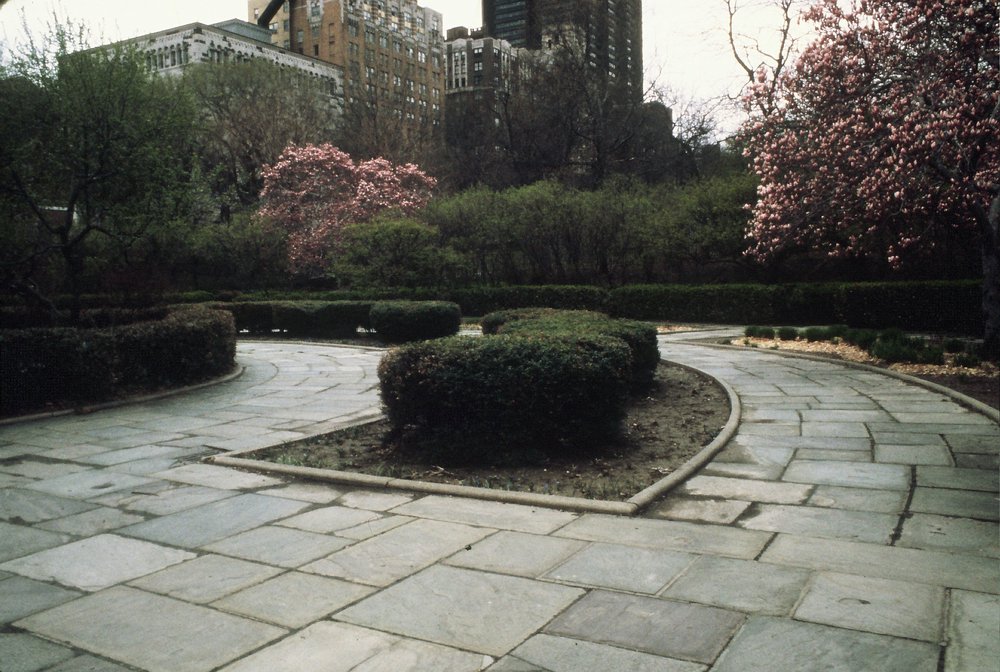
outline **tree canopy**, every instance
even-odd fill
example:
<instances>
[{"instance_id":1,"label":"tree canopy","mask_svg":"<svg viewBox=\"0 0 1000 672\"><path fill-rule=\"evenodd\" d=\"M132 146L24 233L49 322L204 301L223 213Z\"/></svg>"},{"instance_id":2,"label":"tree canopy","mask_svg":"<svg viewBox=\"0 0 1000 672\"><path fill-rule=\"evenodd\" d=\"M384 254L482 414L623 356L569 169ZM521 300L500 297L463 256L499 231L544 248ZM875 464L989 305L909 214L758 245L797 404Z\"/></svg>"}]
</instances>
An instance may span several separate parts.
<instances>
[{"instance_id":1,"label":"tree canopy","mask_svg":"<svg viewBox=\"0 0 1000 672\"><path fill-rule=\"evenodd\" d=\"M998 60L998 4L992 0L820 0L803 17L815 25L817 39L804 50L797 64L774 81L762 69L746 100L752 115L743 132L748 154L761 181L749 233L751 256L765 260L790 248L810 248L834 256L880 254L897 267L910 249L935 245L935 236L947 228L974 228L982 240L987 339L995 349L1000 328L1000 253L997 234L1000 221L1000 64ZM757 105L761 97L772 97L774 106Z\"/></svg>"}]
</instances>

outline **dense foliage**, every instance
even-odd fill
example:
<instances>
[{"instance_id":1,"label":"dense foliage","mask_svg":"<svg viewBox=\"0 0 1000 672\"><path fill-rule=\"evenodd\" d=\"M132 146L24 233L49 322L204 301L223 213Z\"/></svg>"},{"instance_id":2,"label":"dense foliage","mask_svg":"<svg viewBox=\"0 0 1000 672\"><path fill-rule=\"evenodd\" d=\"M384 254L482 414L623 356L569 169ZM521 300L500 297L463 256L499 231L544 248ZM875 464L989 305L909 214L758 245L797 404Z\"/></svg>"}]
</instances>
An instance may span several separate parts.
<instances>
[{"instance_id":1,"label":"dense foliage","mask_svg":"<svg viewBox=\"0 0 1000 672\"><path fill-rule=\"evenodd\" d=\"M492 463L519 462L561 451L581 451L618 432L628 396L630 355L628 347L620 339L579 333L571 338L533 338L522 336L456 337L407 346L390 352L379 365L380 388L386 413L406 450L430 450L439 461Z\"/></svg>"},{"instance_id":2,"label":"dense foliage","mask_svg":"<svg viewBox=\"0 0 1000 672\"><path fill-rule=\"evenodd\" d=\"M461 322L461 313L458 304L441 301L387 301L374 303L369 316L371 327L382 340L392 343L400 343L453 336L458 333Z\"/></svg>"},{"instance_id":3,"label":"dense foliage","mask_svg":"<svg viewBox=\"0 0 1000 672\"><path fill-rule=\"evenodd\" d=\"M794 69L770 82L763 71L749 99L751 110L757 97L775 97L778 104L751 118L744 130L747 151L762 182L749 234L753 256L766 259L788 248L813 248L833 256L867 254L883 255L896 266L909 248L932 248L947 229L972 228L981 240L987 342L995 353L1000 353L1000 178L1000 5L991 0L820 0L804 16L815 25L817 37L802 54Z\"/></svg>"},{"instance_id":4,"label":"dense foliage","mask_svg":"<svg viewBox=\"0 0 1000 672\"><path fill-rule=\"evenodd\" d=\"M0 337L0 414L9 415L44 409L51 404L89 404L109 399L121 394L191 383L223 374L234 368L235 332L232 316L224 312L195 307L171 312L161 319L91 329L59 327L47 328L1 329Z\"/></svg>"}]
</instances>

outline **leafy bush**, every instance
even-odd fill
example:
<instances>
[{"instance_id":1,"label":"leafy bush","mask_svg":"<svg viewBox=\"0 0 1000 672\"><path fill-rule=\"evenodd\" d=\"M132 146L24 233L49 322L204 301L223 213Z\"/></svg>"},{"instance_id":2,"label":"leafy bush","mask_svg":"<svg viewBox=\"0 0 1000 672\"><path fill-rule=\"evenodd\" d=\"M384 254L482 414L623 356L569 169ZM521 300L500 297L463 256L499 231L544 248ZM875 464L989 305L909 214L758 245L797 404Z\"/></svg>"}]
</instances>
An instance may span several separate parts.
<instances>
[{"instance_id":1,"label":"leafy bush","mask_svg":"<svg viewBox=\"0 0 1000 672\"><path fill-rule=\"evenodd\" d=\"M632 357L632 365L630 379L634 385L641 386L650 383L660 360L656 329L651 325L636 321L613 319L604 314L587 311L559 311L548 309L530 308L489 315L484 318L484 333L493 333L540 337L556 337L571 338L582 335L601 336L621 339L629 347Z\"/></svg>"},{"instance_id":2,"label":"leafy bush","mask_svg":"<svg viewBox=\"0 0 1000 672\"><path fill-rule=\"evenodd\" d=\"M93 403L111 398L123 390L151 389L193 382L224 373L234 366L235 330L232 317L228 313L202 308L187 308L172 311L161 320L137 322L123 326L96 328L0 329L0 411L7 416L41 409L52 403Z\"/></svg>"},{"instance_id":3,"label":"leafy bush","mask_svg":"<svg viewBox=\"0 0 1000 672\"><path fill-rule=\"evenodd\" d=\"M777 330L777 335L780 340L787 341L795 341L798 337L798 330L793 327L782 327Z\"/></svg>"},{"instance_id":4,"label":"leafy bush","mask_svg":"<svg viewBox=\"0 0 1000 672\"><path fill-rule=\"evenodd\" d=\"M538 306L569 310L603 310L608 303L608 292L602 288L587 286L563 286L553 285L527 286L479 287L455 290L450 293L450 298L461 305L463 315L484 315L502 310Z\"/></svg>"},{"instance_id":5,"label":"leafy bush","mask_svg":"<svg viewBox=\"0 0 1000 672\"><path fill-rule=\"evenodd\" d=\"M611 290L609 305L611 315L636 319L730 323L775 322L774 299L779 290L776 286L752 285L714 285L694 286L672 285L632 285Z\"/></svg>"},{"instance_id":6,"label":"leafy bush","mask_svg":"<svg viewBox=\"0 0 1000 672\"><path fill-rule=\"evenodd\" d=\"M832 338L830 333L826 328L820 327L808 327L802 331L802 333L808 342L817 342L828 341Z\"/></svg>"},{"instance_id":7,"label":"leafy bush","mask_svg":"<svg viewBox=\"0 0 1000 672\"><path fill-rule=\"evenodd\" d=\"M629 349L621 340L602 336L536 337L499 335L481 338L450 338L409 345L390 352L378 366L382 399L394 429L408 448L432 448L436 459L451 461L515 462L558 450L580 449L615 433L619 429L627 400L631 358Z\"/></svg>"},{"instance_id":8,"label":"leafy bush","mask_svg":"<svg viewBox=\"0 0 1000 672\"><path fill-rule=\"evenodd\" d=\"M982 361L980 357L972 353L957 353L954 359L955 366L975 368L981 365Z\"/></svg>"},{"instance_id":9,"label":"leafy bush","mask_svg":"<svg viewBox=\"0 0 1000 672\"><path fill-rule=\"evenodd\" d=\"M458 304L447 302L421 302L394 301L390 302L378 302L373 305L370 312L370 324L380 338L391 343L401 343L445 337L457 334L461 321L461 313Z\"/></svg>"},{"instance_id":10,"label":"leafy bush","mask_svg":"<svg viewBox=\"0 0 1000 672\"><path fill-rule=\"evenodd\" d=\"M862 329L848 329L843 336L845 342L867 351L871 348L878 338L878 332L874 330Z\"/></svg>"},{"instance_id":11,"label":"leafy bush","mask_svg":"<svg viewBox=\"0 0 1000 672\"><path fill-rule=\"evenodd\" d=\"M369 301L263 301L214 304L213 307L233 313L237 329L255 335L270 334L277 330L292 336L310 336L324 338L347 338L355 335L358 328L370 329L369 314L373 303Z\"/></svg>"},{"instance_id":12,"label":"leafy bush","mask_svg":"<svg viewBox=\"0 0 1000 672\"><path fill-rule=\"evenodd\" d=\"M775 331L772 327L751 326L747 326L744 332L746 336L750 338L773 339L775 336Z\"/></svg>"}]
</instances>

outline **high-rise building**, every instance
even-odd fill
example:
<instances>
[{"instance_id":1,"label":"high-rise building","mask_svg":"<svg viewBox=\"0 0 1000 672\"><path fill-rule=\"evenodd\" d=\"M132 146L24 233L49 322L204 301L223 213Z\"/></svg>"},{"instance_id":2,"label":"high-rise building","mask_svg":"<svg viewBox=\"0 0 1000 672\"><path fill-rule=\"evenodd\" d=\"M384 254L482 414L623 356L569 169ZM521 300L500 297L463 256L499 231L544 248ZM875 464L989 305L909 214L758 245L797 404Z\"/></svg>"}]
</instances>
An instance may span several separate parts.
<instances>
[{"instance_id":1,"label":"high-rise building","mask_svg":"<svg viewBox=\"0 0 1000 672\"><path fill-rule=\"evenodd\" d=\"M443 17L438 12L420 6L414 0L248 0L249 18L270 29L272 42L289 50L340 66L344 72L344 87L348 110L362 110L398 130L423 132L439 125L443 119L445 79Z\"/></svg>"},{"instance_id":2,"label":"high-rise building","mask_svg":"<svg viewBox=\"0 0 1000 672\"><path fill-rule=\"evenodd\" d=\"M642 0L483 0L483 21L485 34L506 40L515 46L533 49L549 49L572 40L574 45L585 48L591 64L597 73L626 87L636 100L641 99L643 82L642 37Z\"/></svg>"}]
</instances>

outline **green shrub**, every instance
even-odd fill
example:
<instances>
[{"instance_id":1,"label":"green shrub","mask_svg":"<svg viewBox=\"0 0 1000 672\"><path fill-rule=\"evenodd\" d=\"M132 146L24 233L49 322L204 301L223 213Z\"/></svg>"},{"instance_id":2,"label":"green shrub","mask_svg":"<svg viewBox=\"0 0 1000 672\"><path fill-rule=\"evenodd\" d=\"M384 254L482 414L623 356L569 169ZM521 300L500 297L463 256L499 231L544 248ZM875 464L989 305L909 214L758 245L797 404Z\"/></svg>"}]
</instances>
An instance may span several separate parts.
<instances>
[{"instance_id":1,"label":"green shrub","mask_svg":"<svg viewBox=\"0 0 1000 672\"><path fill-rule=\"evenodd\" d=\"M647 385L653 379L660 359L656 329L650 324L630 320L612 319L607 315L590 311L560 311L542 308L529 308L492 314L484 317L484 334L494 333L527 336L572 338L582 336L603 336L621 339L629 348L632 355L632 366L630 379L635 386Z\"/></svg>"},{"instance_id":2,"label":"green shrub","mask_svg":"<svg viewBox=\"0 0 1000 672\"><path fill-rule=\"evenodd\" d=\"M273 304L268 302L255 302L242 301L238 302L216 304L212 307L228 311L233 315L237 331L245 331L253 335L268 334L272 333L275 327Z\"/></svg>"},{"instance_id":3,"label":"green shrub","mask_svg":"<svg viewBox=\"0 0 1000 672\"><path fill-rule=\"evenodd\" d=\"M948 338L943 343L943 348L945 352L952 354L966 352L966 343L964 340L955 338Z\"/></svg>"},{"instance_id":4,"label":"green shrub","mask_svg":"<svg viewBox=\"0 0 1000 672\"><path fill-rule=\"evenodd\" d=\"M878 332L873 330L863 329L848 329L844 335L844 341L849 344L854 345L861 349L869 351L878 338Z\"/></svg>"},{"instance_id":5,"label":"green shrub","mask_svg":"<svg viewBox=\"0 0 1000 672\"><path fill-rule=\"evenodd\" d=\"M954 359L955 366L975 368L980 366L982 362L981 358L975 354L971 353L957 353Z\"/></svg>"},{"instance_id":6,"label":"green shrub","mask_svg":"<svg viewBox=\"0 0 1000 672\"><path fill-rule=\"evenodd\" d=\"M391 302L378 302L373 305L370 312L370 324L380 338L391 343L401 343L445 337L457 334L461 321L461 314L458 304L447 302L421 302L393 301Z\"/></svg>"},{"instance_id":7,"label":"green shrub","mask_svg":"<svg viewBox=\"0 0 1000 672\"><path fill-rule=\"evenodd\" d=\"M316 321L315 327L317 334L328 337L341 338L356 336L359 328L371 331L370 312L374 302L368 301L334 301L323 304L316 312L314 316Z\"/></svg>"},{"instance_id":8,"label":"green shrub","mask_svg":"<svg viewBox=\"0 0 1000 672\"><path fill-rule=\"evenodd\" d=\"M450 338L408 345L386 354L379 366L380 389L388 418L406 446L434 449L436 458L445 461L517 462L557 450L580 450L617 433L625 413L631 357L628 347L619 339L587 335L574 338L502 335L479 338Z\"/></svg>"},{"instance_id":9,"label":"green shrub","mask_svg":"<svg viewBox=\"0 0 1000 672\"><path fill-rule=\"evenodd\" d=\"M782 327L778 329L777 334L779 339L785 341L795 341L798 337L798 330L793 327Z\"/></svg>"},{"instance_id":10,"label":"green shrub","mask_svg":"<svg viewBox=\"0 0 1000 672\"><path fill-rule=\"evenodd\" d=\"M828 330L822 327L809 327L801 332L808 342L819 342L831 340L831 336Z\"/></svg>"},{"instance_id":11,"label":"green shrub","mask_svg":"<svg viewBox=\"0 0 1000 672\"><path fill-rule=\"evenodd\" d=\"M635 285L618 288L611 291L609 306L611 315L635 319L731 323L775 322L774 299L779 290L776 286L748 285L711 285L695 286L673 285Z\"/></svg>"},{"instance_id":12,"label":"green shrub","mask_svg":"<svg viewBox=\"0 0 1000 672\"><path fill-rule=\"evenodd\" d=\"M915 362L922 364L930 364L939 365L944 364L944 350L938 346L926 346L917 349Z\"/></svg>"},{"instance_id":13,"label":"green shrub","mask_svg":"<svg viewBox=\"0 0 1000 672\"><path fill-rule=\"evenodd\" d=\"M539 286L476 287L455 290L449 293L450 299L460 304L463 314L481 316L503 310L537 306L568 310L604 310L608 301L608 291L598 287L584 286L537 285Z\"/></svg>"},{"instance_id":14,"label":"green shrub","mask_svg":"<svg viewBox=\"0 0 1000 672\"><path fill-rule=\"evenodd\" d=\"M103 401L123 391L149 390L193 382L225 373L234 366L235 330L231 314L201 307L173 310L162 319L103 328L0 329L0 413L10 415L43 409L49 404L79 404Z\"/></svg>"},{"instance_id":15,"label":"green shrub","mask_svg":"<svg viewBox=\"0 0 1000 672\"><path fill-rule=\"evenodd\" d=\"M898 330L888 330L881 333L875 343L870 347L869 352L872 356L888 363L916 362L922 345L913 339L911 339Z\"/></svg>"}]
</instances>

